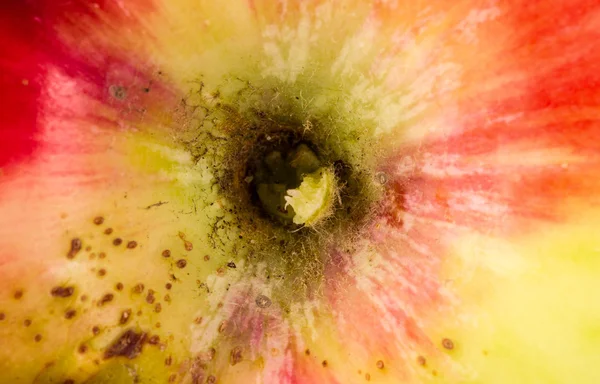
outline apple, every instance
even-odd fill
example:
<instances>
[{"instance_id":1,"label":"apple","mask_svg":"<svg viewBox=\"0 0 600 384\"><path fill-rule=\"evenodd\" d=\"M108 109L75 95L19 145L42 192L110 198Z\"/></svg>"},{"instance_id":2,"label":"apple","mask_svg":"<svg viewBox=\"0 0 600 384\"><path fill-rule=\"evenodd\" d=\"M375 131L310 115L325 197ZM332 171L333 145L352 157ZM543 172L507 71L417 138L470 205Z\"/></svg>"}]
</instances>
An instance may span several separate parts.
<instances>
[{"instance_id":1,"label":"apple","mask_svg":"<svg viewBox=\"0 0 600 384\"><path fill-rule=\"evenodd\" d=\"M596 0L490 1L229 0L31 1L7 0L0 10L0 383L486 383L599 383L600 377L600 219L600 5Z\"/></svg>"}]
</instances>

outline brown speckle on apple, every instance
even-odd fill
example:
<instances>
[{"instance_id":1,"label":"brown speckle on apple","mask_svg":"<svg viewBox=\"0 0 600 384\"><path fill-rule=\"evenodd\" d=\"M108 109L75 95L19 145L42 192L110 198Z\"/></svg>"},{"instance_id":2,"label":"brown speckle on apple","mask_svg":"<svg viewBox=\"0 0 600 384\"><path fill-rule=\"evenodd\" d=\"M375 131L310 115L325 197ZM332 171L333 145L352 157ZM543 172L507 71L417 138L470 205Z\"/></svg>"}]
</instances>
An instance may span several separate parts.
<instances>
[{"instance_id":1,"label":"brown speckle on apple","mask_svg":"<svg viewBox=\"0 0 600 384\"><path fill-rule=\"evenodd\" d=\"M148 343L152 345L157 345L160 341L160 337L158 335L154 335L149 338Z\"/></svg>"},{"instance_id":2,"label":"brown speckle on apple","mask_svg":"<svg viewBox=\"0 0 600 384\"><path fill-rule=\"evenodd\" d=\"M102 306L110 302L114 299L114 295L111 293L107 293L101 298L97 305L100 306Z\"/></svg>"},{"instance_id":3,"label":"brown speckle on apple","mask_svg":"<svg viewBox=\"0 0 600 384\"><path fill-rule=\"evenodd\" d=\"M447 338L444 338L442 341L442 345L445 349L450 350L454 349L454 342L451 340Z\"/></svg>"},{"instance_id":4,"label":"brown speckle on apple","mask_svg":"<svg viewBox=\"0 0 600 384\"><path fill-rule=\"evenodd\" d=\"M140 283L137 283L132 289L132 293L139 294L140 294L144 291L145 287L144 284Z\"/></svg>"},{"instance_id":5,"label":"brown speckle on apple","mask_svg":"<svg viewBox=\"0 0 600 384\"><path fill-rule=\"evenodd\" d=\"M64 298L69 297L74 293L74 287L70 286L64 287L58 286L53 288L52 287L51 293L50 291L51 296Z\"/></svg>"},{"instance_id":6,"label":"brown speckle on apple","mask_svg":"<svg viewBox=\"0 0 600 384\"><path fill-rule=\"evenodd\" d=\"M71 319L75 317L76 315L76 310L72 309L67 309L69 310L65 311L65 315L64 315L66 319Z\"/></svg>"},{"instance_id":7,"label":"brown speckle on apple","mask_svg":"<svg viewBox=\"0 0 600 384\"><path fill-rule=\"evenodd\" d=\"M145 299L148 304L153 304L155 301L154 291L150 289L147 294L146 299Z\"/></svg>"},{"instance_id":8,"label":"brown speckle on apple","mask_svg":"<svg viewBox=\"0 0 600 384\"><path fill-rule=\"evenodd\" d=\"M233 366L242 361L243 360L242 351L241 347L237 346L231 350L230 355L230 364Z\"/></svg>"},{"instance_id":9,"label":"brown speckle on apple","mask_svg":"<svg viewBox=\"0 0 600 384\"><path fill-rule=\"evenodd\" d=\"M73 259L82 248L82 242L79 238L75 238L71 240L70 249L67 255L67 258L72 259Z\"/></svg>"},{"instance_id":10,"label":"brown speckle on apple","mask_svg":"<svg viewBox=\"0 0 600 384\"><path fill-rule=\"evenodd\" d=\"M127 309L122 312L120 317L119 319L119 323L123 325L126 324L129 320L131 316L132 311L131 309Z\"/></svg>"},{"instance_id":11,"label":"brown speckle on apple","mask_svg":"<svg viewBox=\"0 0 600 384\"><path fill-rule=\"evenodd\" d=\"M104 354L105 359L122 356L132 359L138 356L142 351L143 344L146 342L147 334L144 332L136 332L130 328L120 335L106 350Z\"/></svg>"}]
</instances>

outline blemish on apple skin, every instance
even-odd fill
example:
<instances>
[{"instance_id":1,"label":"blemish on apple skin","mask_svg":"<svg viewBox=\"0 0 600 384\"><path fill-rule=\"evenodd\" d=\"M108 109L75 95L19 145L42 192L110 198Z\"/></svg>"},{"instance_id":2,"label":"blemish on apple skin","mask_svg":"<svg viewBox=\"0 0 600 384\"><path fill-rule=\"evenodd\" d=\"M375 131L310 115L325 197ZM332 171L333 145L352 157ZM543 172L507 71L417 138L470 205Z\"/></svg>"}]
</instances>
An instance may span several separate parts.
<instances>
[{"instance_id":1,"label":"blemish on apple skin","mask_svg":"<svg viewBox=\"0 0 600 384\"><path fill-rule=\"evenodd\" d=\"M138 245L136 241L129 241L127 244L127 248L129 249L133 249L137 247L137 245Z\"/></svg>"},{"instance_id":2,"label":"blemish on apple skin","mask_svg":"<svg viewBox=\"0 0 600 384\"><path fill-rule=\"evenodd\" d=\"M82 242L79 238L75 238L71 240L70 249L67 255L67 258L72 259L81 251L82 247Z\"/></svg>"},{"instance_id":3,"label":"blemish on apple skin","mask_svg":"<svg viewBox=\"0 0 600 384\"><path fill-rule=\"evenodd\" d=\"M114 296L112 293L107 293L101 298L97 305L100 307L105 305L113 300Z\"/></svg>"},{"instance_id":4,"label":"blemish on apple skin","mask_svg":"<svg viewBox=\"0 0 600 384\"><path fill-rule=\"evenodd\" d=\"M122 312L119 320L119 324L123 325L128 323L128 322L131 317L132 311L131 309L127 309Z\"/></svg>"},{"instance_id":5,"label":"blemish on apple skin","mask_svg":"<svg viewBox=\"0 0 600 384\"><path fill-rule=\"evenodd\" d=\"M377 368L379 369L383 369L385 366L383 361L382 360L378 360L376 363Z\"/></svg>"},{"instance_id":6,"label":"blemish on apple skin","mask_svg":"<svg viewBox=\"0 0 600 384\"><path fill-rule=\"evenodd\" d=\"M72 309L70 309L66 311L64 317L69 320L70 319L74 318L76 315L76 310Z\"/></svg>"},{"instance_id":7,"label":"blemish on apple skin","mask_svg":"<svg viewBox=\"0 0 600 384\"><path fill-rule=\"evenodd\" d=\"M369 373L366 373L365 375L365 379L366 381L370 381L371 377Z\"/></svg>"},{"instance_id":8,"label":"blemish on apple skin","mask_svg":"<svg viewBox=\"0 0 600 384\"><path fill-rule=\"evenodd\" d=\"M118 337L113 342L106 350L104 353L104 359L108 359L114 357L125 357L129 359L132 359L138 356L142 351L143 346L146 342L147 336L147 332L136 332L132 329L128 329Z\"/></svg>"},{"instance_id":9,"label":"blemish on apple skin","mask_svg":"<svg viewBox=\"0 0 600 384\"><path fill-rule=\"evenodd\" d=\"M185 268L187 264L187 261L185 259L181 259L176 262L177 267L181 269Z\"/></svg>"},{"instance_id":10,"label":"blemish on apple skin","mask_svg":"<svg viewBox=\"0 0 600 384\"><path fill-rule=\"evenodd\" d=\"M109 92L112 97L116 99L121 101L125 99L127 96L127 91L125 87L117 85L111 85L109 88Z\"/></svg>"},{"instance_id":11,"label":"blemish on apple skin","mask_svg":"<svg viewBox=\"0 0 600 384\"><path fill-rule=\"evenodd\" d=\"M52 295L50 296L64 298L69 297L73 294L75 290L73 286L68 286L64 287L59 286L52 288L52 289L50 293Z\"/></svg>"},{"instance_id":12,"label":"blemish on apple skin","mask_svg":"<svg viewBox=\"0 0 600 384\"><path fill-rule=\"evenodd\" d=\"M241 347L237 346L231 350L230 355L230 364L233 366L237 364L243 360L242 351Z\"/></svg>"},{"instance_id":13,"label":"blemish on apple skin","mask_svg":"<svg viewBox=\"0 0 600 384\"><path fill-rule=\"evenodd\" d=\"M13 295L14 299L19 300L23 297L24 293L24 291L22 290L16 290Z\"/></svg>"},{"instance_id":14,"label":"blemish on apple skin","mask_svg":"<svg viewBox=\"0 0 600 384\"><path fill-rule=\"evenodd\" d=\"M323 360L322 363L321 363L324 368L325 368L329 365L328 364L327 360Z\"/></svg>"},{"instance_id":15,"label":"blemish on apple skin","mask_svg":"<svg viewBox=\"0 0 600 384\"><path fill-rule=\"evenodd\" d=\"M123 240L120 238L115 238L113 241L113 245L118 246L119 246L122 244Z\"/></svg>"},{"instance_id":16,"label":"blemish on apple skin","mask_svg":"<svg viewBox=\"0 0 600 384\"><path fill-rule=\"evenodd\" d=\"M154 291L150 289L147 294L146 299L145 299L148 304L153 304L155 301Z\"/></svg>"},{"instance_id":17,"label":"blemish on apple skin","mask_svg":"<svg viewBox=\"0 0 600 384\"><path fill-rule=\"evenodd\" d=\"M104 218L102 216L98 216L93 219L93 223L96 225L102 225L104 222Z\"/></svg>"},{"instance_id":18,"label":"blemish on apple skin","mask_svg":"<svg viewBox=\"0 0 600 384\"><path fill-rule=\"evenodd\" d=\"M426 364L426 358L422 356L418 356L417 359L417 363L421 366L425 366Z\"/></svg>"},{"instance_id":19,"label":"blemish on apple skin","mask_svg":"<svg viewBox=\"0 0 600 384\"><path fill-rule=\"evenodd\" d=\"M104 230L104 234L109 235L113 233L113 229L111 228L107 228Z\"/></svg>"},{"instance_id":20,"label":"blemish on apple skin","mask_svg":"<svg viewBox=\"0 0 600 384\"><path fill-rule=\"evenodd\" d=\"M186 240L186 236L183 232L179 232L178 235L180 238L184 243L184 247L186 251L192 251L193 249L193 245L190 241Z\"/></svg>"},{"instance_id":21,"label":"blemish on apple skin","mask_svg":"<svg viewBox=\"0 0 600 384\"><path fill-rule=\"evenodd\" d=\"M447 338L444 338L442 341L442 345L445 349L450 350L454 349L454 342L451 340Z\"/></svg>"},{"instance_id":22,"label":"blemish on apple skin","mask_svg":"<svg viewBox=\"0 0 600 384\"><path fill-rule=\"evenodd\" d=\"M264 295L258 295L255 300L256 305L260 308L266 308L270 307L272 303L270 298Z\"/></svg>"},{"instance_id":23,"label":"blemish on apple skin","mask_svg":"<svg viewBox=\"0 0 600 384\"><path fill-rule=\"evenodd\" d=\"M169 258L171 255L171 251L167 249L162 252L162 256L165 258Z\"/></svg>"},{"instance_id":24,"label":"blemish on apple skin","mask_svg":"<svg viewBox=\"0 0 600 384\"><path fill-rule=\"evenodd\" d=\"M379 172L376 174L376 178L377 182L381 185L383 185L387 184L388 180L388 176L383 172Z\"/></svg>"},{"instance_id":25,"label":"blemish on apple skin","mask_svg":"<svg viewBox=\"0 0 600 384\"><path fill-rule=\"evenodd\" d=\"M145 288L144 284L140 283L137 283L132 289L132 293L137 294L142 294Z\"/></svg>"}]
</instances>

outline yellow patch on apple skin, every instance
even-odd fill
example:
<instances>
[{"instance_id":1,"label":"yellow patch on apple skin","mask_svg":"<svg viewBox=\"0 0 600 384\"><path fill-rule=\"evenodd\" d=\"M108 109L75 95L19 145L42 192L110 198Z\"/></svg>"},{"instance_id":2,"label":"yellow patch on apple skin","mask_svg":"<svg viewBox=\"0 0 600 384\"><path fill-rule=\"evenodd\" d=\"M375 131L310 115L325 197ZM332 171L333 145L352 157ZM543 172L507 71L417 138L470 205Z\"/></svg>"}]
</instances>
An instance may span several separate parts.
<instances>
[{"instance_id":1,"label":"yellow patch on apple skin","mask_svg":"<svg viewBox=\"0 0 600 384\"><path fill-rule=\"evenodd\" d=\"M209 183L201 170L192 166L188 156L166 142L158 142L141 133L130 135L126 132L102 135L101 139L91 135L72 136L72 144L88 150L53 155L54 148L62 146L61 136L67 135L73 123L65 120L58 129L48 133L46 144L27 165L26 172L18 172L0 180L2 195L0 202L0 263L2 270L0 297L0 338L8 345L20 345L19 349L6 349L0 352L0 382L44 383L53 380L86 380L99 369L95 361L104 361L103 352L125 328L136 327L152 336L159 336L162 341L156 345L146 344L141 355L128 364L143 377L167 378L188 357L191 340L181 335L182 329L187 329L199 310L209 317L212 312L197 284L218 269L219 259L203 259L207 255L215 255L205 240L210 221L204 216L191 215L195 194ZM195 245L191 250L179 237L184 232L186 241ZM170 358L170 365L163 363Z\"/></svg>"},{"instance_id":2,"label":"yellow patch on apple skin","mask_svg":"<svg viewBox=\"0 0 600 384\"><path fill-rule=\"evenodd\" d=\"M445 352L469 372L463 383L499 383L516 382L539 383L594 383L600 381L600 373L592 368L600 364L598 345L600 341L600 283L597 277L600 273L600 241L597 234L599 212L593 211L583 216L571 217L570 222L559 224L541 224L534 233L512 236L508 239L497 239L471 234L460 237L455 243L454 252L444 262L444 274L448 288L456 292L461 302L456 308L456 318L441 320L439 329L432 330L432 336L440 341L446 336L455 342L455 349Z\"/></svg>"}]
</instances>

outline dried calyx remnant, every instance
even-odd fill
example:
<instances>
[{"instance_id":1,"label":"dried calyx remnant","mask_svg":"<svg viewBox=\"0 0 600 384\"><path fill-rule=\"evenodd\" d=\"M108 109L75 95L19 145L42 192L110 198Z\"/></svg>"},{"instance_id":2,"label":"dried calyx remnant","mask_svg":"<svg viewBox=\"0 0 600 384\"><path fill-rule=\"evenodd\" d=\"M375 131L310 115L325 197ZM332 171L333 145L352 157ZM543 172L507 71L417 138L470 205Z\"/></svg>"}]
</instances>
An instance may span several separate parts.
<instances>
[{"instance_id":1,"label":"dried calyx remnant","mask_svg":"<svg viewBox=\"0 0 600 384\"><path fill-rule=\"evenodd\" d=\"M384 194L381 184L376 182L377 144L374 133L376 123L364 120L351 112L351 95L340 94L330 98L331 90L318 86L314 79L289 84L273 78L257 78L255 82L233 75L216 84L209 84L199 80L196 88L183 100L179 114L182 128L178 138L188 149L198 166L211 173L213 184L198 192L205 197L199 202L208 208L217 203L223 213L214 216L212 228L206 239L217 257L234 254L248 262L244 265L267 264L263 278L277 277L283 285L290 284L290 292L298 290L298 281L306 294L318 286L328 257L336 248L351 253L365 226L376 212ZM293 295L300 300L304 295Z\"/></svg>"},{"instance_id":2,"label":"dried calyx remnant","mask_svg":"<svg viewBox=\"0 0 600 384\"><path fill-rule=\"evenodd\" d=\"M267 153L257 158L253 158L249 168L250 175L245 179L252 187L256 198L265 212L278 221L285 224L291 223L311 226L316 225L331 214L335 190L335 177L332 167L323 166L321 162L313 150L305 142L293 147L294 143L283 141L271 148L266 145Z\"/></svg>"}]
</instances>

